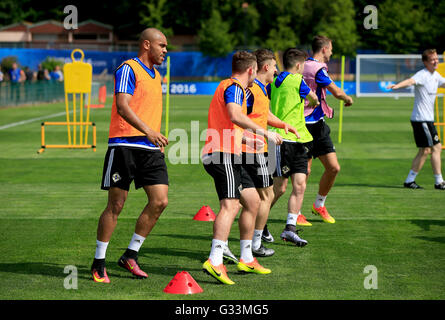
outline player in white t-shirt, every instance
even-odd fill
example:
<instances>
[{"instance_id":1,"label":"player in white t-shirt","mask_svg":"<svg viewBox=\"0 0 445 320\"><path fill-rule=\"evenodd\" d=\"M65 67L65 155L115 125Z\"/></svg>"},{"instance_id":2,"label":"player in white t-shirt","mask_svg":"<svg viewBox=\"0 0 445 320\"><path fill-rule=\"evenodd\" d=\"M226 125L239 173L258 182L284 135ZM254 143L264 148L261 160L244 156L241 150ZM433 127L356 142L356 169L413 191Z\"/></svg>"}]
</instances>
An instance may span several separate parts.
<instances>
[{"instance_id":1,"label":"player in white t-shirt","mask_svg":"<svg viewBox=\"0 0 445 320\"><path fill-rule=\"evenodd\" d=\"M389 89L397 89L415 85L415 95L414 106L411 118L411 123L413 128L415 141L419 151L413 161L411 169L405 182L403 187L414 189L423 189L414 181L417 175L423 166L429 154L431 154L431 162L433 171L435 178L435 189L445 190L445 183L442 177L441 170L441 153L442 147L434 123L434 105L438 87L445 87L445 79L436 70L439 62L437 53L435 49L427 49L422 53L422 58L425 68L419 71L412 77L397 84L388 86Z\"/></svg>"}]
</instances>

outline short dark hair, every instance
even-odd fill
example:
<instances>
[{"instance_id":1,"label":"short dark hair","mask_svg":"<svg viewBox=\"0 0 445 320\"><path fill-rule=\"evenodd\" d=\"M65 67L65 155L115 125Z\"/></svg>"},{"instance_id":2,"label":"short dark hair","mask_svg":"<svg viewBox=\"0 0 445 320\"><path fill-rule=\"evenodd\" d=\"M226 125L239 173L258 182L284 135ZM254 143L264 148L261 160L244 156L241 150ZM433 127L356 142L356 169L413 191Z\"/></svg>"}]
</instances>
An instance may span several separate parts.
<instances>
[{"instance_id":1,"label":"short dark hair","mask_svg":"<svg viewBox=\"0 0 445 320\"><path fill-rule=\"evenodd\" d=\"M303 62L308 58L308 54L306 52L296 48L288 48L283 54L283 64L285 69L289 69L293 67L299 62Z\"/></svg>"},{"instance_id":2,"label":"short dark hair","mask_svg":"<svg viewBox=\"0 0 445 320\"><path fill-rule=\"evenodd\" d=\"M232 62L232 72L235 73L241 73L245 71L256 63L256 56L252 53L245 51L238 51L233 55Z\"/></svg>"},{"instance_id":3,"label":"short dark hair","mask_svg":"<svg viewBox=\"0 0 445 320\"><path fill-rule=\"evenodd\" d=\"M332 40L325 36L318 35L314 37L312 41L312 49L313 53L316 53L321 51L323 47L328 46L332 41Z\"/></svg>"},{"instance_id":4,"label":"short dark hair","mask_svg":"<svg viewBox=\"0 0 445 320\"><path fill-rule=\"evenodd\" d=\"M430 55L434 54L438 54L437 53L436 49L426 49L422 54L422 61L428 61Z\"/></svg>"},{"instance_id":5,"label":"short dark hair","mask_svg":"<svg viewBox=\"0 0 445 320\"><path fill-rule=\"evenodd\" d=\"M266 61L271 60L276 60L274 53L271 50L267 49L259 49L254 52L254 53L256 57L258 66L258 69L260 69L265 65Z\"/></svg>"}]
</instances>

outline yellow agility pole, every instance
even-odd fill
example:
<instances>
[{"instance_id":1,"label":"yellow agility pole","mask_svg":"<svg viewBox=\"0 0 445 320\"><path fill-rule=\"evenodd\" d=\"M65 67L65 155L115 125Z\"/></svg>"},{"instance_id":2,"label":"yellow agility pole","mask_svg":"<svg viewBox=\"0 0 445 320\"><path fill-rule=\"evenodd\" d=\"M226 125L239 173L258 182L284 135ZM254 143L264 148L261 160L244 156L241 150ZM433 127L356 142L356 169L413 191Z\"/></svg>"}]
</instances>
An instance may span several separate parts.
<instances>
[{"instance_id":1,"label":"yellow agility pole","mask_svg":"<svg viewBox=\"0 0 445 320\"><path fill-rule=\"evenodd\" d=\"M170 56L167 56L167 65L166 78L167 82L166 85L167 89L166 90L166 104L165 129L165 134L166 138L168 138L169 128L169 117L170 93Z\"/></svg>"},{"instance_id":2,"label":"yellow agility pole","mask_svg":"<svg viewBox=\"0 0 445 320\"><path fill-rule=\"evenodd\" d=\"M64 78L66 122L43 122L41 130L41 139L42 145L38 153L42 153L47 148L61 148L82 149L91 148L96 152L96 132L95 123L89 121L91 96L92 78L92 65L83 61L84 59L84 52L79 49L74 49L71 54L72 63L67 63L63 66ZM45 144L45 125L63 125L67 127L68 140L68 144L64 145L60 144L54 145L49 145ZM93 126L93 144L87 144L88 138L88 126ZM83 111L85 100L85 95L88 95L87 115L85 120ZM80 59L76 60L73 55L77 52L81 55ZM72 110L70 110L70 99L72 102ZM79 102L79 108L77 108L77 102ZM72 111L72 119L69 118ZM76 134L79 129L78 137ZM76 98L79 94L79 99Z\"/></svg>"},{"instance_id":3,"label":"yellow agility pole","mask_svg":"<svg viewBox=\"0 0 445 320\"><path fill-rule=\"evenodd\" d=\"M341 143L342 141L342 131L343 113L343 107L344 101L342 100L340 100L340 110L339 123L339 127L338 142ZM341 88L343 91L344 87L344 78L345 60L345 56L342 56L341 61Z\"/></svg>"},{"instance_id":4,"label":"yellow agility pole","mask_svg":"<svg viewBox=\"0 0 445 320\"><path fill-rule=\"evenodd\" d=\"M437 124L441 123L440 122L439 105L438 101L438 97L436 97L435 102L435 116L436 120L435 124L437 127L437 129L439 140L441 140L441 126Z\"/></svg>"},{"instance_id":5,"label":"yellow agility pole","mask_svg":"<svg viewBox=\"0 0 445 320\"><path fill-rule=\"evenodd\" d=\"M439 104L439 98L437 95L435 101L436 112L436 121L433 125L437 126L438 136L440 140L441 138L441 132L444 132L444 138L445 136L445 88L441 88L439 87L437 91L437 94L442 94L442 98L443 106L442 115L443 119L441 123L440 121ZM436 71L443 77L445 77L445 62L438 64L437 70ZM445 145L443 142L442 145L442 149L445 149Z\"/></svg>"},{"instance_id":6,"label":"yellow agility pole","mask_svg":"<svg viewBox=\"0 0 445 320\"><path fill-rule=\"evenodd\" d=\"M275 58L279 71L282 71L280 72L284 71L283 66L282 66L278 51L275 51L274 54Z\"/></svg>"}]
</instances>

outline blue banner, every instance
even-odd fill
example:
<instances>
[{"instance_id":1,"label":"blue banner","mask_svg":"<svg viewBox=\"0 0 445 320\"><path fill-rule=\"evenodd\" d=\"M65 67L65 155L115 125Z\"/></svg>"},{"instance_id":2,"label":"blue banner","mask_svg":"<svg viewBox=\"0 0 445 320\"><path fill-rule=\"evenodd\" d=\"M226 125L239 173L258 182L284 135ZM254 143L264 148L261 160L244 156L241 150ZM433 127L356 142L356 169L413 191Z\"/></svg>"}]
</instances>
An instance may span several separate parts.
<instances>
[{"instance_id":1,"label":"blue banner","mask_svg":"<svg viewBox=\"0 0 445 320\"><path fill-rule=\"evenodd\" d=\"M173 52L168 54L171 58L171 77L230 77L231 73L231 66L232 54L222 58L215 58L207 57L199 52ZM18 48L12 49L4 48L0 48L0 60L6 57L13 56L17 58L18 64L22 67L28 66L32 71L38 71L38 65L44 61L47 57L53 58L62 62L71 62L71 50L35 49L22 49ZM84 61L93 65L93 75L101 74L106 70L106 74L113 74L115 70L124 61L138 56L136 52L112 52L90 51L85 50L85 56ZM156 67L162 75L166 75L166 59L162 65ZM74 57L78 59L79 55Z\"/></svg>"},{"instance_id":2,"label":"blue banner","mask_svg":"<svg viewBox=\"0 0 445 320\"><path fill-rule=\"evenodd\" d=\"M172 82L170 85L170 94L177 95L213 95L219 83L220 82ZM344 90L348 95L355 94L355 89L356 87L355 82L349 81L344 83ZM163 93L166 93L167 85L163 83ZM336 85L340 87L340 82L335 81ZM328 90L326 94L331 94Z\"/></svg>"}]
</instances>

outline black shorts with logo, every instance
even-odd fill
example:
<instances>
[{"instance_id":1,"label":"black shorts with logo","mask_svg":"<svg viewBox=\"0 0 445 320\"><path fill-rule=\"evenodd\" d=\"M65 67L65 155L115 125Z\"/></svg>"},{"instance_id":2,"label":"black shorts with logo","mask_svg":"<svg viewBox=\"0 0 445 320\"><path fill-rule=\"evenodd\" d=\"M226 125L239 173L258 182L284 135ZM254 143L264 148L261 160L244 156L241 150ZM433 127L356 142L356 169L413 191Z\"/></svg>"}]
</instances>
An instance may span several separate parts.
<instances>
[{"instance_id":1,"label":"black shorts with logo","mask_svg":"<svg viewBox=\"0 0 445 320\"><path fill-rule=\"evenodd\" d=\"M276 169L273 176L276 177L282 177L287 178L295 173L300 173L307 174L308 164L308 154L307 156L308 149L305 144L301 143L284 141L281 145L276 145Z\"/></svg>"},{"instance_id":2,"label":"black shorts with logo","mask_svg":"<svg viewBox=\"0 0 445 320\"><path fill-rule=\"evenodd\" d=\"M424 122L410 121L413 128L414 137L417 147L422 148L431 147L436 144L441 143L437 133L436 127L434 126L434 122L427 122L429 121Z\"/></svg>"},{"instance_id":3,"label":"black shorts with logo","mask_svg":"<svg viewBox=\"0 0 445 320\"><path fill-rule=\"evenodd\" d=\"M242 156L241 183L243 189L250 188L265 188L270 186L274 183L271 175L268 170L268 152L265 153L243 153Z\"/></svg>"},{"instance_id":4,"label":"black shorts with logo","mask_svg":"<svg viewBox=\"0 0 445 320\"><path fill-rule=\"evenodd\" d=\"M323 119L313 124L306 124L307 129L311 134L314 140L306 144L309 150L308 154L308 158L316 158L323 155L330 153L335 152L335 146L334 146L330 136L330 128Z\"/></svg>"},{"instance_id":5,"label":"black shorts with logo","mask_svg":"<svg viewBox=\"0 0 445 320\"><path fill-rule=\"evenodd\" d=\"M202 160L205 169L209 175L213 178L215 187L218 195L219 200L230 198L240 199L241 179L241 156L228 153L217 152L204 156Z\"/></svg>"},{"instance_id":6,"label":"black shorts with logo","mask_svg":"<svg viewBox=\"0 0 445 320\"><path fill-rule=\"evenodd\" d=\"M136 189L149 185L163 184L168 185L168 177L167 168L164 157L164 153L158 150L150 150L139 148L118 146L108 147L105 158L102 178L101 189L106 190L115 187L128 191L131 183L134 179Z\"/></svg>"}]
</instances>

